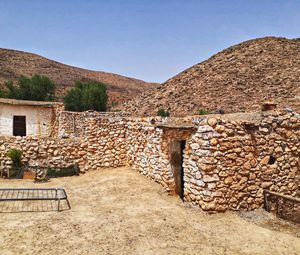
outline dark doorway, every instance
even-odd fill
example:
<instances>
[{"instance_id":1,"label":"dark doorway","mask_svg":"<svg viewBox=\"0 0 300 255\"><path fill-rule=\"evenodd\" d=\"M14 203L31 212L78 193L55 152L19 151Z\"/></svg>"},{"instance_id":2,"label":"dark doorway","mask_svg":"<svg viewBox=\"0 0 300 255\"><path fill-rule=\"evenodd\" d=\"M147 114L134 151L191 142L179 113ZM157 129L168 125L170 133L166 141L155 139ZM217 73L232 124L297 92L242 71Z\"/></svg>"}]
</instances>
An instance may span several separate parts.
<instances>
[{"instance_id":1,"label":"dark doorway","mask_svg":"<svg viewBox=\"0 0 300 255\"><path fill-rule=\"evenodd\" d=\"M174 178L175 184L175 193L178 194L181 199L183 199L184 195L184 176L183 161L183 157L186 144L186 141L182 140L183 141L176 141L172 142L171 147L171 163L173 171Z\"/></svg>"},{"instance_id":2,"label":"dark doorway","mask_svg":"<svg viewBox=\"0 0 300 255\"><path fill-rule=\"evenodd\" d=\"M26 116L13 116L13 135L16 136L26 136Z\"/></svg>"}]
</instances>

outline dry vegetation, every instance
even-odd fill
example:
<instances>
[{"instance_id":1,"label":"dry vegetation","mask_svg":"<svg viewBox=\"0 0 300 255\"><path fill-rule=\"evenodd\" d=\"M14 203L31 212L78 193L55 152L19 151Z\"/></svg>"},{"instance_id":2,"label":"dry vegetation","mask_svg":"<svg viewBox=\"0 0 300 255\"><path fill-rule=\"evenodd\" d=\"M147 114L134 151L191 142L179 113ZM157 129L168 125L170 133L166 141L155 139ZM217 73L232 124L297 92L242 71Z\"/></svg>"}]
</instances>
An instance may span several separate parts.
<instances>
[{"instance_id":1,"label":"dry vegetation","mask_svg":"<svg viewBox=\"0 0 300 255\"><path fill-rule=\"evenodd\" d=\"M291 39L271 37L267 37L239 43L241 44L230 47L218 53L207 60L191 67L165 82L153 91L146 92L124 105L123 109L130 112L135 115L154 115L161 107L170 112L171 116L180 116L198 114L201 109L210 112L224 111L227 113L258 110L263 102L270 100L275 101L281 107L291 107L295 110L300 110L300 39Z\"/></svg>"},{"instance_id":2,"label":"dry vegetation","mask_svg":"<svg viewBox=\"0 0 300 255\"><path fill-rule=\"evenodd\" d=\"M154 183L138 173L128 168L118 168L91 172L78 177L69 177L54 179L44 184L36 184L29 180L0 180L0 187L66 187L72 207L71 211L55 212L24 213L6 213L0 214L0 254L147 254L273 254L300 254L300 230L298 226L276 219L271 215L261 210L254 212L244 213L240 215L232 212L210 215L181 202L177 197L171 197L164 193L160 185Z\"/></svg>"},{"instance_id":3,"label":"dry vegetation","mask_svg":"<svg viewBox=\"0 0 300 255\"><path fill-rule=\"evenodd\" d=\"M148 83L140 80L119 75L100 71L93 71L75 67L63 64L43 57L35 54L19 51L0 48L0 87L6 80L15 80L22 75L31 76L35 74L45 75L57 83L58 87L56 94L59 96L63 95L67 90L73 87L76 80L83 81L88 81L93 80L101 82L108 85L108 90L111 101L122 102L134 97L142 92L152 88L156 86L156 83Z\"/></svg>"}]
</instances>

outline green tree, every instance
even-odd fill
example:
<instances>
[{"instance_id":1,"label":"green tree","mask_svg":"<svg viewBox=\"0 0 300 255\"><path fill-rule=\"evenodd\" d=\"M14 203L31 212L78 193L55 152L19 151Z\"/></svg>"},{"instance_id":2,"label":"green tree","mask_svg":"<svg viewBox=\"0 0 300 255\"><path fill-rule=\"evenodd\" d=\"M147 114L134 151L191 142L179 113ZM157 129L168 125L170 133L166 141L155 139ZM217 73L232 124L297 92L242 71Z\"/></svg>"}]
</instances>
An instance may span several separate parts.
<instances>
[{"instance_id":1,"label":"green tree","mask_svg":"<svg viewBox=\"0 0 300 255\"><path fill-rule=\"evenodd\" d=\"M77 81L74 88L69 91L64 98L65 109L71 111L84 111L88 110L103 111L107 111L107 101L108 97L105 85L99 82L94 81L88 82L83 82Z\"/></svg>"},{"instance_id":2,"label":"green tree","mask_svg":"<svg viewBox=\"0 0 300 255\"><path fill-rule=\"evenodd\" d=\"M5 83L5 89L0 91L0 97L4 97L8 98L25 100L44 101L53 101L55 98L54 94L56 86L54 82L50 80L47 76L39 75L35 75L30 78L25 76L19 77L16 87L12 81L10 81Z\"/></svg>"},{"instance_id":3,"label":"green tree","mask_svg":"<svg viewBox=\"0 0 300 255\"><path fill-rule=\"evenodd\" d=\"M65 109L69 111L76 111L78 112L83 111L82 100L82 92L80 88L75 87L68 92L64 98L64 101Z\"/></svg>"}]
</instances>

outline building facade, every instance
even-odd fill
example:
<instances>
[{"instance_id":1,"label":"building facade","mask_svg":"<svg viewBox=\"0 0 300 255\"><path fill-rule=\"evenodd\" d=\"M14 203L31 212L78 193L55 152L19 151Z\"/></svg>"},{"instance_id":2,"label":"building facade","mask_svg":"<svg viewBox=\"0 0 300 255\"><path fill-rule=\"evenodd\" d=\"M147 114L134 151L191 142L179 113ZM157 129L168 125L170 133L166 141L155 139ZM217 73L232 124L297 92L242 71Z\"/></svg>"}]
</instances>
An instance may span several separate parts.
<instances>
[{"instance_id":1,"label":"building facade","mask_svg":"<svg viewBox=\"0 0 300 255\"><path fill-rule=\"evenodd\" d=\"M22 100L8 99L0 98L0 135L9 136L27 136L46 135L54 129L54 125L58 111L63 110L63 104L55 102L43 102Z\"/></svg>"}]
</instances>

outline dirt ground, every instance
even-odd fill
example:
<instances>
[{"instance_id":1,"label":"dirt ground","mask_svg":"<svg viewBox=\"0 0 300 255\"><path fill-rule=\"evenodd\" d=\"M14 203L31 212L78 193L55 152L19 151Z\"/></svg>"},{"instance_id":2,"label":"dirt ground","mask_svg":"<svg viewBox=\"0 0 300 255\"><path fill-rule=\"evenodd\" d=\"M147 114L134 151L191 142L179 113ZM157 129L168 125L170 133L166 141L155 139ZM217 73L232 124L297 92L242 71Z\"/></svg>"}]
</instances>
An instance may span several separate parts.
<instances>
[{"instance_id":1,"label":"dirt ground","mask_svg":"<svg viewBox=\"0 0 300 255\"><path fill-rule=\"evenodd\" d=\"M73 254L178 254L265 254L300 254L300 226L280 220L262 210L240 214L232 212L211 215L181 202L178 198L166 195L161 186L157 184L129 168L118 168L91 172L81 176L52 179L47 183L34 183L30 180L0 180L0 187L64 187L68 194L72 209L64 211L4 213L0 213L0 254Z\"/></svg>"}]
</instances>

